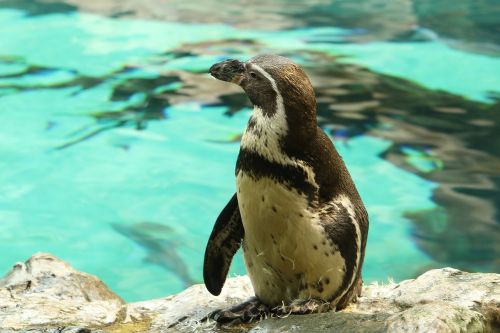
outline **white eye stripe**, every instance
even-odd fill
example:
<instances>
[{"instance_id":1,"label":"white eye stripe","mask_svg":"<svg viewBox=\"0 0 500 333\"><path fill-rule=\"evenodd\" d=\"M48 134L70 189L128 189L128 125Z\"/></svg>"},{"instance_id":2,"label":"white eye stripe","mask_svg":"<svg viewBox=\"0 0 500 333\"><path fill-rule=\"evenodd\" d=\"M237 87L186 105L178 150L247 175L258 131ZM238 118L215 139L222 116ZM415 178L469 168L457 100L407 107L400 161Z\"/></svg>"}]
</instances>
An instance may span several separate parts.
<instances>
[{"instance_id":1,"label":"white eye stripe","mask_svg":"<svg viewBox=\"0 0 500 333\"><path fill-rule=\"evenodd\" d=\"M274 90L281 100L282 101L281 95L279 92L277 85L275 81L269 73L259 66L254 64L252 64L252 69L253 69L257 71L262 75L269 80Z\"/></svg>"},{"instance_id":2,"label":"white eye stripe","mask_svg":"<svg viewBox=\"0 0 500 333\"><path fill-rule=\"evenodd\" d=\"M278 111L278 113L281 113L284 117L284 108L283 99L275 81L269 73L259 66L254 64L252 64L252 68L256 70L267 79L270 81L271 85L277 96L276 97L276 104Z\"/></svg>"}]
</instances>

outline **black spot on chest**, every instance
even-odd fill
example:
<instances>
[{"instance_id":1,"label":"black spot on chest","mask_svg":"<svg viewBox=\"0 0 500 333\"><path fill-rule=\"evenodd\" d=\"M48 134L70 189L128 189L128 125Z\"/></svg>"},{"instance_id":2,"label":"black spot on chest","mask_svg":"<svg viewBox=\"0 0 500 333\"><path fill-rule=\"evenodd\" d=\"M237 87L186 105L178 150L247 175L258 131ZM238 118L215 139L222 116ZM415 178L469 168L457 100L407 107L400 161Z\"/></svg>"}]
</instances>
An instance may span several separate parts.
<instances>
[{"instance_id":1,"label":"black spot on chest","mask_svg":"<svg viewBox=\"0 0 500 333\"><path fill-rule=\"evenodd\" d=\"M261 136L262 138L262 128L259 126L258 125L256 120L252 117L251 117L247 125L246 132L250 132L254 135L260 138Z\"/></svg>"},{"instance_id":2,"label":"black spot on chest","mask_svg":"<svg viewBox=\"0 0 500 333\"><path fill-rule=\"evenodd\" d=\"M251 117L248 122L247 126L247 130L252 130L254 129L256 124L256 120L252 117Z\"/></svg>"}]
</instances>

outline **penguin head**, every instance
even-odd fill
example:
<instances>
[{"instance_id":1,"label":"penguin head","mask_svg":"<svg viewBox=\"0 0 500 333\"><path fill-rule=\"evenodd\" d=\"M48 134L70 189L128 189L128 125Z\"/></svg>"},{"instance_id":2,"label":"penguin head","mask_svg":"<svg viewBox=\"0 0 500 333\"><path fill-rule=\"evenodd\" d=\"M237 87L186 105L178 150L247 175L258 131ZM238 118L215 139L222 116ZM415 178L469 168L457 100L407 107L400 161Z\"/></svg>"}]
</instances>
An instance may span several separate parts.
<instances>
[{"instance_id":1,"label":"penguin head","mask_svg":"<svg viewBox=\"0 0 500 333\"><path fill-rule=\"evenodd\" d=\"M288 122L298 121L304 125L309 122L316 128L316 100L311 83L304 71L296 64L284 57L276 55L259 55L245 62L233 59L227 60L214 64L209 70L211 75L220 80L235 83L243 88L253 105L262 109L264 114L271 118L279 108L284 108Z\"/></svg>"}]
</instances>

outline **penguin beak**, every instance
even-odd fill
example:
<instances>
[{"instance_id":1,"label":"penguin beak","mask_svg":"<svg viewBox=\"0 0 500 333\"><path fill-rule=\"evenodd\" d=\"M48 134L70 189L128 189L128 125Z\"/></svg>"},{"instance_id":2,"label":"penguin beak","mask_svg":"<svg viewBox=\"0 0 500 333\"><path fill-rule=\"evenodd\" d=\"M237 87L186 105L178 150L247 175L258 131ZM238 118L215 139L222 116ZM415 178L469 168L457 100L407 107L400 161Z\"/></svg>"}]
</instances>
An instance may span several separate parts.
<instances>
[{"instance_id":1,"label":"penguin beak","mask_svg":"<svg viewBox=\"0 0 500 333\"><path fill-rule=\"evenodd\" d=\"M224 81L231 82L240 85L244 78L243 73L245 72L245 68L244 64L238 60L233 59L229 59L215 64L209 69L210 74L217 79Z\"/></svg>"}]
</instances>

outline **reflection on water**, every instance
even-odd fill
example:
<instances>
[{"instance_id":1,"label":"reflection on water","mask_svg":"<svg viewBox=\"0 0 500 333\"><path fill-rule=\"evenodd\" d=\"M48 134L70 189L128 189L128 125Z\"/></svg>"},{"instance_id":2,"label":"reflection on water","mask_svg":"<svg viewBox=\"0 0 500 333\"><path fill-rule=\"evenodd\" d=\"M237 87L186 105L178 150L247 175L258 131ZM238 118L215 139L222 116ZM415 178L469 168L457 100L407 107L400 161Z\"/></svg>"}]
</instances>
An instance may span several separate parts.
<instances>
[{"instance_id":1,"label":"reflection on water","mask_svg":"<svg viewBox=\"0 0 500 333\"><path fill-rule=\"evenodd\" d=\"M111 225L117 232L137 243L146 249L148 254L144 261L158 265L174 273L183 283L185 288L196 283L190 276L188 269L186 265L178 253L177 248L179 242L174 235L175 231L170 227L162 224L151 222L141 222L129 226L121 223L115 223Z\"/></svg>"},{"instance_id":2,"label":"reflection on water","mask_svg":"<svg viewBox=\"0 0 500 333\"><path fill-rule=\"evenodd\" d=\"M500 7L497 0L466 0L462 1L442 0L361 0L357 1L335 0L312 0L297 2L285 0L271 1L257 0L245 5L229 0L205 0L202 5L181 0L106 0L67 0L59 1L21 0L0 0L7 6L21 8L37 15L49 12L68 12L79 10L102 14L118 18L141 18L192 23L223 23L242 28L274 30L318 26L335 26L353 29L348 41L361 42L380 40L405 41L423 41L438 38L444 41L450 46L473 52L495 55L500 55L500 26L498 22L500 15Z\"/></svg>"},{"instance_id":3,"label":"reflection on water","mask_svg":"<svg viewBox=\"0 0 500 333\"><path fill-rule=\"evenodd\" d=\"M444 4L427 1L363 1L356 6L346 1L316 1L283 7L281 2L242 9L239 4L224 1L226 10L202 15L201 8L177 1L67 1L61 2L25 1L0 1L0 20L5 28L0 34L0 121L5 128L0 132L0 152L7 163L0 166L0 204L1 270L37 251L51 251L74 263L77 267L99 275L124 297L132 300L163 296L201 279L202 252L215 217L234 190L233 171L239 137L248 119L250 104L239 88L212 79L205 73L211 64L225 57L247 58L262 52L280 53L300 63L310 75L318 97L318 123L333 137L359 187L372 220L364 275L366 280L412 277L430 267L452 266L473 271L500 271L500 192L500 99L500 58L494 58L498 45L494 16L482 15L492 1L464 2L449 11ZM241 258L235 261L232 273L244 273ZM121 19L79 14L78 10L96 12ZM190 24L134 19L130 17L153 18ZM238 29L218 24L194 25L198 23L230 23ZM262 23L257 30L252 30L252 21ZM161 221L132 224L127 221ZM112 264L123 261L122 268Z\"/></svg>"},{"instance_id":4,"label":"reflection on water","mask_svg":"<svg viewBox=\"0 0 500 333\"><path fill-rule=\"evenodd\" d=\"M393 143L384 153L384 158L409 171L440 185L434 190L433 199L439 206L430 211L418 212L408 212L404 214L413 221L413 235L419 246L441 263L463 267L465 258L472 264L466 267L481 270L499 270L497 259L500 254L498 219L497 209L500 205L500 152L499 148L500 118L500 104L489 105L471 101L443 92L433 92L403 80L384 76L371 77L364 71L352 78L352 69L349 75L357 90L334 96L336 100L319 104L320 115L337 125L344 124L342 132L357 135L364 133L390 139ZM346 77L337 70L334 77ZM321 86L318 90L319 97L324 94ZM350 87L344 83L341 88ZM330 77L334 73L324 73Z\"/></svg>"}]
</instances>

